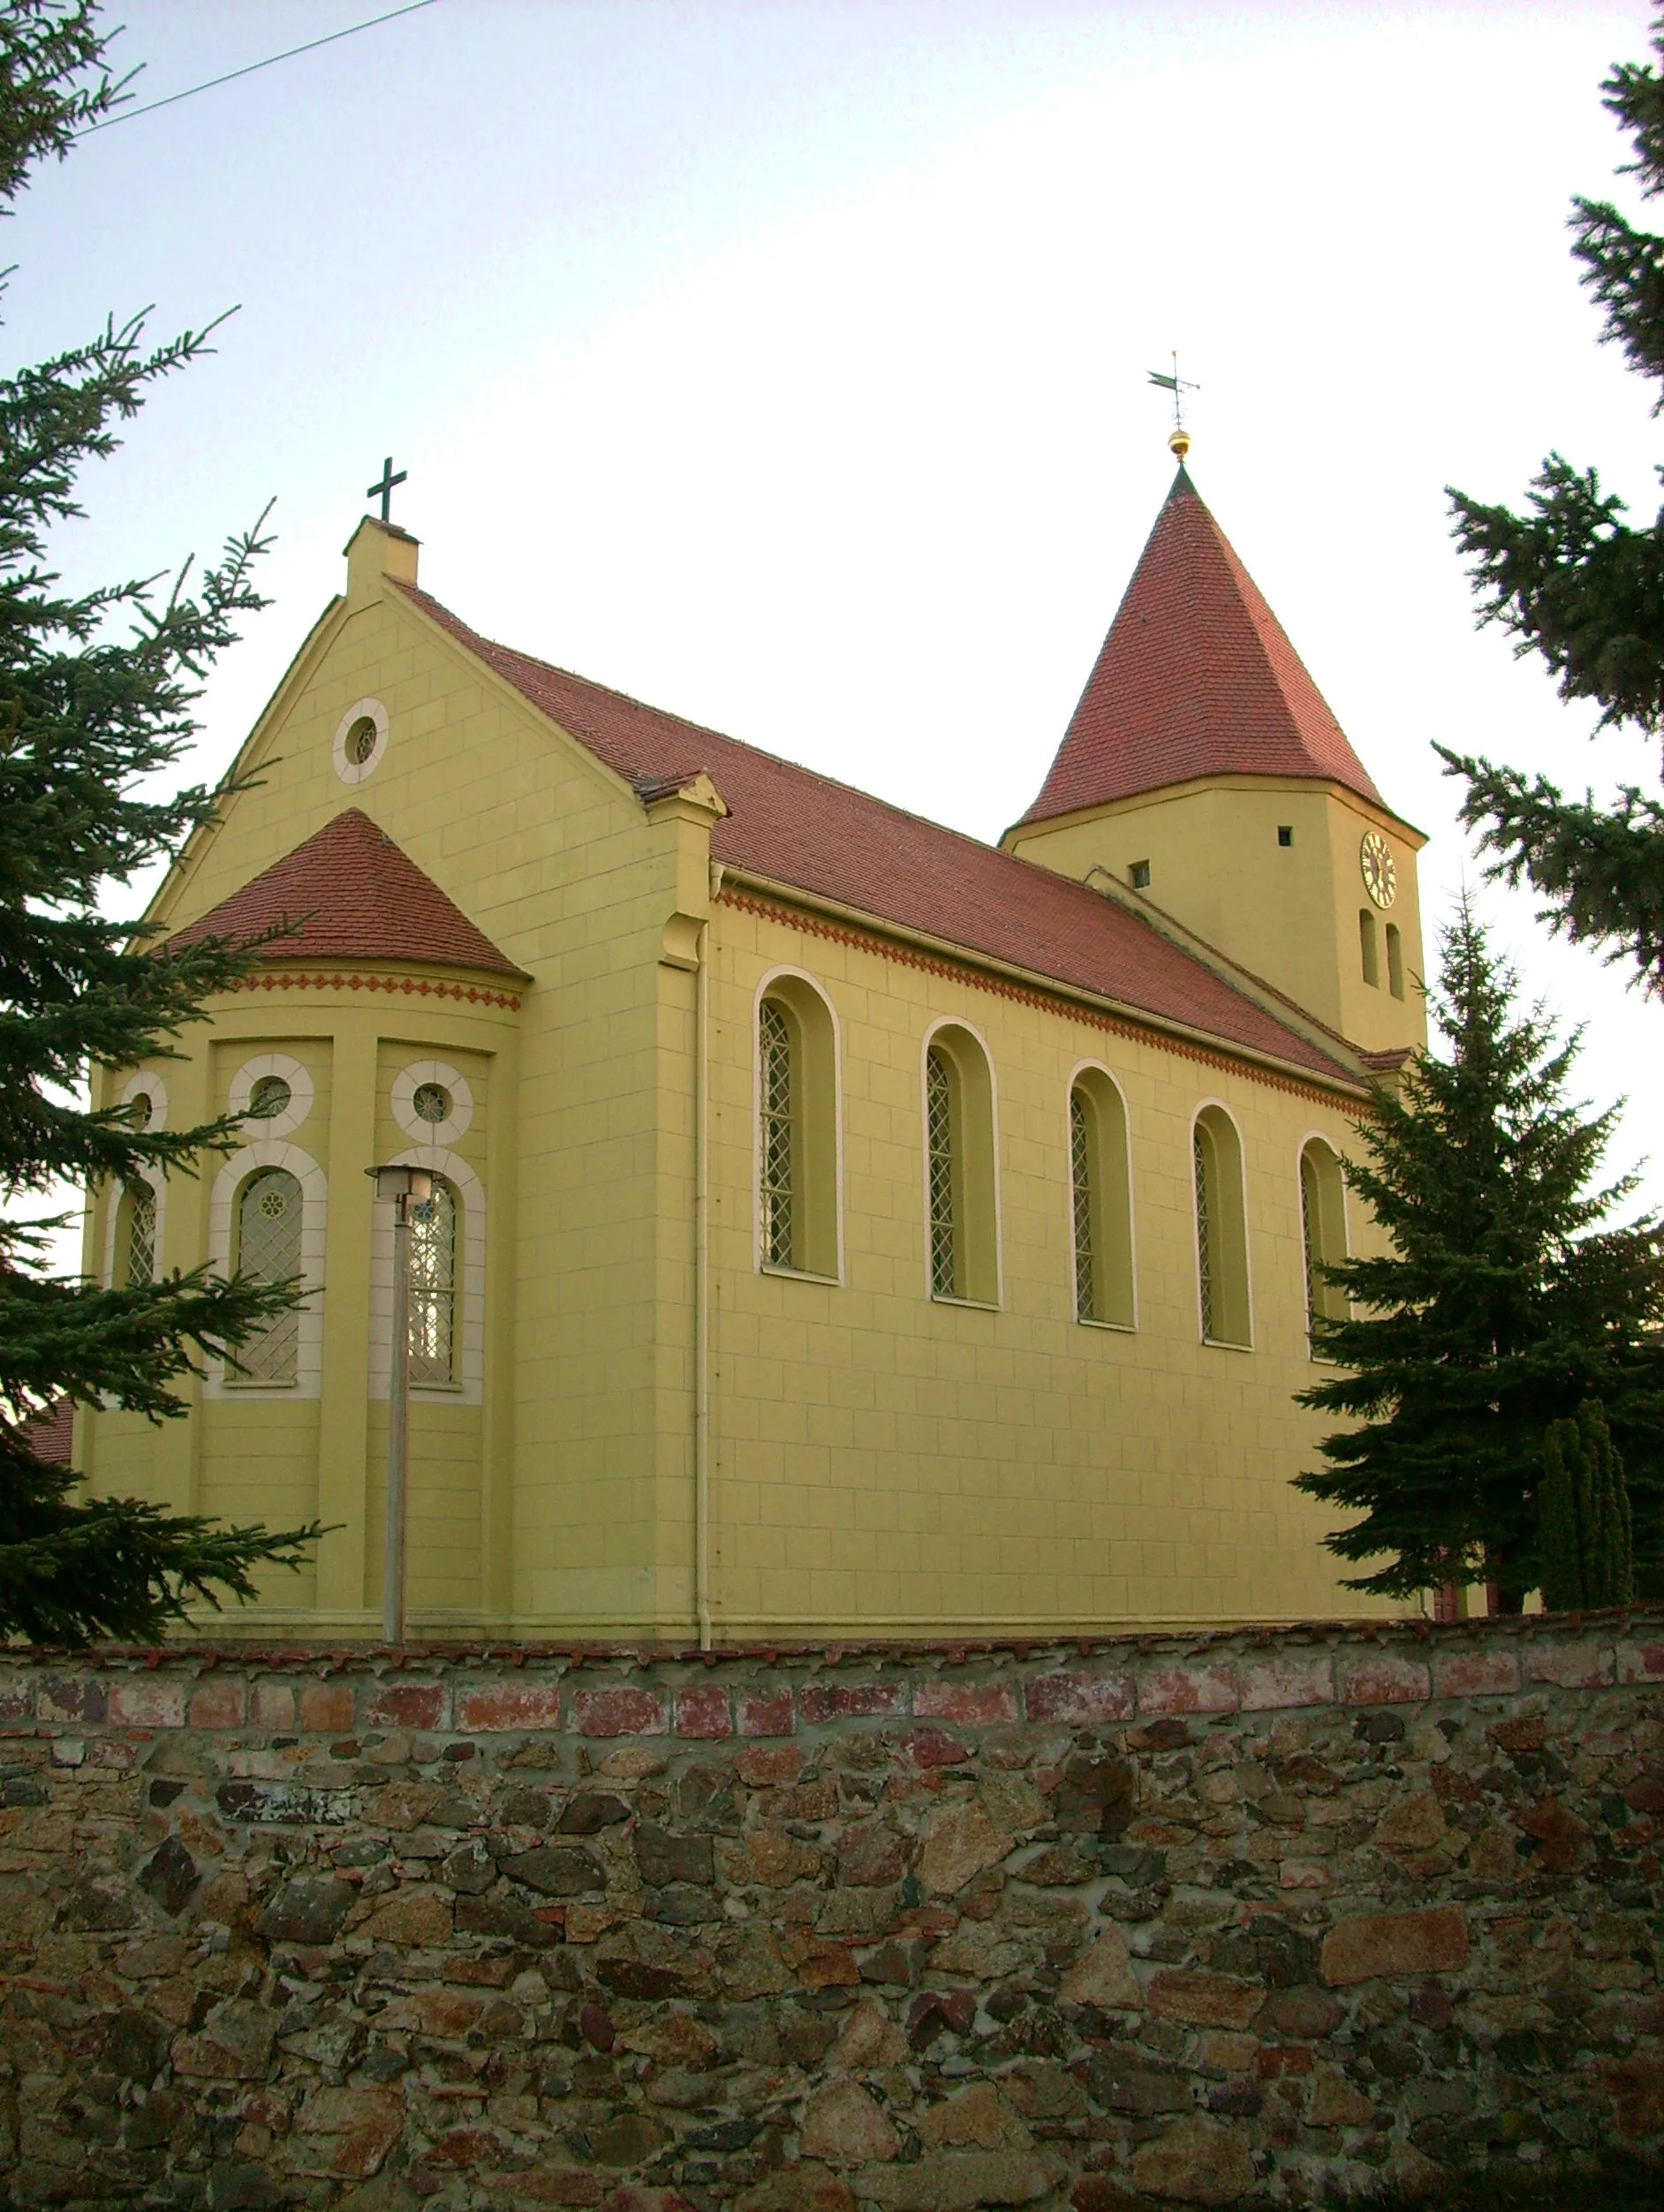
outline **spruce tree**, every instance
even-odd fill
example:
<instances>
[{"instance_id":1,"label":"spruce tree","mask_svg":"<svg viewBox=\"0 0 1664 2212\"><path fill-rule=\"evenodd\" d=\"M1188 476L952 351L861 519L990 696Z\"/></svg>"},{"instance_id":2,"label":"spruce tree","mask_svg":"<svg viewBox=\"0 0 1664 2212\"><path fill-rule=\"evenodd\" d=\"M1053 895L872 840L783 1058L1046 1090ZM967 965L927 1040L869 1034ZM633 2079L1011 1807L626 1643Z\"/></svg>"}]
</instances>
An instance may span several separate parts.
<instances>
[{"instance_id":1,"label":"spruce tree","mask_svg":"<svg viewBox=\"0 0 1664 2212\"><path fill-rule=\"evenodd\" d=\"M1414 1057L1396 1093L1381 1091L1346 1173L1391 1244L1327 1271L1348 1300L1346 1317L1313 1323L1317 1348L1335 1368L1299 1402L1357 1423L1322 1438L1323 1468L1297 1477L1298 1488L1354 1515L1326 1542L1347 1563L1374 1563L1346 1586L1401 1597L1455 1580L1496 1582L1510 1612L1540 1580L1538 1507L1546 1428L1593 1398L1604 1403L1630 1462L1645 1546L1658 1551L1664 1501L1664 1231L1651 1215L1628 1227L1606 1227L1634 1179L1592 1188L1617 1109L1590 1116L1566 1094L1579 1039L1560 1041L1542 1011L1517 1007L1517 981L1465 902L1441 936L1439 983L1428 1000L1445 1052Z\"/></svg>"},{"instance_id":2,"label":"spruce tree","mask_svg":"<svg viewBox=\"0 0 1664 2212\"><path fill-rule=\"evenodd\" d=\"M1582 1523L1579 1492L1583 1472L1579 1434L1575 1421L1551 1422L1544 1436L1543 1478L1538 1499L1539 1583L1546 1610L1557 1612L1578 1610L1585 1604Z\"/></svg>"},{"instance_id":3,"label":"spruce tree","mask_svg":"<svg viewBox=\"0 0 1664 2212\"><path fill-rule=\"evenodd\" d=\"M1550 1423L1544 1439L1544 1477L1539 1500L1540 1586L1546 1609L1555 1612L1627 1604L1635 1596L1631 1515L1622 1463L1612 1444L1603 1408L1591 1400L1580 1408L1575 1419Z\"/></svg>"},{"instance_id":4,"label":"spruce tree","mask_svg":"<svg viewBox=\"0 0 1664 2212\"><path fill-rule=\"evenodd\" d=\"M208 330L150 348L136 319L42 363L0 375L0 1634L58 1642L156 1635L193 1601L252 1596L259 1562L297 1563L297 1546L316 1531L229 1528L133 1501L82 1499L67 1470L39 1461L23 1434L27 1416L57 1397L126 1407L158 1419L182 1409L173 1385L200 1354L230 1351L292 1298L288 1288L194 1272L112 1290L47 1272L42 1247L56 1220L20 1218L56 1185L189 1173L203 1148L230 1149L236 1126L226 1121L173 1131L142 1127L132 1109L86 1105L88 1070L159 1054L247 966L252 949L215 940L172 953L127 919L100 911L101 896L178 845L215 812L215 796L198 785L170 798L153 796L155 778L190 743L203 672L261 601L251 581L259 534L237 538L195 586L129 581L71 594L49 565L52 534L79 516L78 477L116 448L115 425L134 415L152 386L204 351ZM116 101L91 0L8 0L0 8L0 213L9 214L33 171Z\"/></svg>"},{"instance_id":5,"label":"spruce tree","mask_svg":"<svg viewBox=\"0 0 1664 2212\"><path fill-rule=\"evenodd\" d=\"M1623 726L1653 739L1664 732L1664 511L1640 526L1624 521L1625 502L1603 489L1594 467L1579 468L1554 451L1532 485L1524 514L1450 489L1457 542L1471 562L1483 623L1499 623L1554 672L1562 698L1600 705L1599 731ZM1614 807L1565 793L1555 781L1438 747L1451 771L1468 780L1462 817L1494 857L1494 872L1512 883L1528 882L1544 899L1544 919L1573 940L1605 947L1608 959L1630 959L1651 989L1664 987L1664 804L1638 782L1624 782ZM1638 227L1610 202L1576 198L1572 208L1573 253L1603 315L1602 342L1620 345L1631 369L1660 388L1653 411L1664 408L1664 237ZM1617 65L1602 87L1605 104L1630 138L1635 158L1626 168L1645 200L1664 195L1664 84L1650 63ZM1654 31L1654 53L1664 57L1664 18Z\"/></svg>"}]
</instances>

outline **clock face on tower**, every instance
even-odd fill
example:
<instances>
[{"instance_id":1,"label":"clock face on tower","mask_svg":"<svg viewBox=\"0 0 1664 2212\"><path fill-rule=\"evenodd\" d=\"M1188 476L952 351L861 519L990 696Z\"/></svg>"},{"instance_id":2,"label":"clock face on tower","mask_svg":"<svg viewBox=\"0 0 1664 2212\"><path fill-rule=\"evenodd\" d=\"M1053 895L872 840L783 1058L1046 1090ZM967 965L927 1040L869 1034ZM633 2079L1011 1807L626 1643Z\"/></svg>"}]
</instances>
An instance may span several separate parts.
<instances>
[{"instance_id":1,"label":"clock face on tower","mask_svg":"<svg viewBox=\"0 0 1664 2212\"><path fill-rule=\"evenodd\" d=\"M1370 829L1363 836L1360 847L1360 867L1365 887L1372 900L1380 909L1386 910L1393 904L1395 895L1395 869L1390 849L1384 836L1377 830Z\"/></svg>"}]
</instances>

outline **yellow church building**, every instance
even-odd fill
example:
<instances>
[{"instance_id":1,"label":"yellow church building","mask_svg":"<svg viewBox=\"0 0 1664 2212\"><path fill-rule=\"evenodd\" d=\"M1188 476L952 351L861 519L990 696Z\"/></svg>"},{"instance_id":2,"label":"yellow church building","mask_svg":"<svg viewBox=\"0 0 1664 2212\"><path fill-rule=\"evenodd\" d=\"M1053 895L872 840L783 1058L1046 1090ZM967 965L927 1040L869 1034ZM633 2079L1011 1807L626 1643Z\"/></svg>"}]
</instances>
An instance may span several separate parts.
<instances>
[{"instance_id":1,"label":"yellow church building","mask_svg":"<svg viewBox=\"0 0 1664 2212\"><path fill-rule=\"evenodd\" d=\"M1373 1083L1423 1040L1415 832L1384 801L1182 466L1034 804L995 848L487 639L421 590L413 537L367 517L347 547L347 575L239 755L237 789L169 874L150 917L170 937L289 928L170 1058L107 1073L102 1091L176 1128L236 1114L242 1142L190 1177L92 1194L85 1269L107 1282L207 1262L304 1282L298 1310L191 1385L189 1417L156 1427L118 1409L79 1416L74 1449L89 1488L246 1521L333 1523L300 1575L274 1570L238 1628L370 1637L379 1630L392 1301L392 1218L366 1171L402 1161L435 1178L412 1232L409 1611L412 1635L747 1641L975 1636L1358 1613L1320 1541L1332 1516L1290 1486L1315 1459L1309 1317L1331 1291L1313 1269L1369 1234L1340 1168Z\"/></svg>"}]
</instances>

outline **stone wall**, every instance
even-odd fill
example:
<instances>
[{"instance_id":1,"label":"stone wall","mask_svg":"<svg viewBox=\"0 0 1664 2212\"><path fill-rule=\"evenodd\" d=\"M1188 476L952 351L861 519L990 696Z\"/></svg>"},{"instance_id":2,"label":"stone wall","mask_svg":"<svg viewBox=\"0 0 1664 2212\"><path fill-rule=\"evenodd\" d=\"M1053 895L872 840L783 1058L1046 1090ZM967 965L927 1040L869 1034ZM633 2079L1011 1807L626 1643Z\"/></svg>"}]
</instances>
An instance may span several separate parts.
<instances>
[{"instance_id":1,"label":"stone wall","mask_svg":"<svg viewBox=\"0 0 1664 2212\"><path fill-rule=\"evenodd\" d=\"M1664 2133L1659 1847L1664 1826L1664 1614L1612 1620L1306 1630L1023 1648L746 1654L213 1650L0 1659L0 2156L14 2201L200 2207L456 2208L932 2212L1019 2204L1100 2212L1130 2196L1209 2204L1419 2178L1456 2157L1539 2157Z\"/></svg>"}]
</instances>

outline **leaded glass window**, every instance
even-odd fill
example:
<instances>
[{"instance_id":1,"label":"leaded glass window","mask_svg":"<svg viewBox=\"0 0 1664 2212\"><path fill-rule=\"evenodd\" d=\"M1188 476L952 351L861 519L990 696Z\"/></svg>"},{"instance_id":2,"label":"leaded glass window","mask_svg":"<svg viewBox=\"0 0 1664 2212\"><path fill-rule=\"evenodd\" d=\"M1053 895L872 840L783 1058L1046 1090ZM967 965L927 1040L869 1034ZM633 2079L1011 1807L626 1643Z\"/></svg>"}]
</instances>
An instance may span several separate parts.
<instances>
[{"instance_id":1,"label":"leaded glass window","mask_svg":"<svg viewBox=\"0 0 1664 2212\"><path fill-rule=\"evenodd\" d=\"M118 1213L117 1268L118 1283L127 1286L147 1285L155 1280L156 1203L155 1189L141 1181L125 1187Z\"/></svg>"},{"instance_id":2,"label":"leaded glass window","mask_svg":"<svg viewBox=\"0 0 1664 2212\"><path fill-rule=\"evenodd\" d=\"M1075 1270L1078 1317L1083 1320L1099 1320L1096 1256L1094 1248L1091 1110L1081 1089L1071 1091L1070 1107Z\"/></svg>"},{"instance_id":3,"label":"leaded glass window","mask_svg":"<svg viewBox=\"0 0 1664 2212\"><path fill-rule=\"evenodd\" d=\"M288 1081L281 1076L269 1074L257 1078L251 1090L246 1119L258 1121L273 1120L288 1111L292 1097L292 1088Z\"/></svg>"},{"instance_id":4,"label":"leaded glass window","mask_svg":"<svg viewBox=\"0 0 1664 2212\"><path fill-rule=\"evenodd\" d=\"M303 1195L296 1176L282 1169L269 1169L254 1174L243 1187L238 1207L238 1271L266 1283L290 1280L299 1274ZM285 1385L297 1379L299 1318L292 1307L272 1317L236 1350L232 1369L238 1380Z\"/></svg>"},{"instance_id":5,"label":"leaded glass window","mask_svg":"<svg viewBox=\"0 0 1664 2212\"><path fill-rule=\"evenodd\" d=\"M944 1053L933 1047L927 1055L927 1121L931 1280L933 1295L950 1298L959 1295L959 1241L957 1219L955 1151L957 1136L953 1077Z\"/></svg>"},{"instance_id":6,"label":"leaded glass window","mask_svg":"<svg viewBox=\"0 0 1664 2212\"><path fill-rule=\"evenodd\" d=\"M1310 1348L1314 1358L1330 1357L1324 1345L1323 1322L1343 1320L1349 1309L1344 1288L1327 1278L1327 1268L1343 1264L1346 1257L1343 1185L1339 1159L1327 1145L1315 1140L1304 1147L1299 1162L1301 1216Z\"/></svg>"},{"instance_id":7,"label":"leaded glass window","mask_svg":"<svg viewBox=\"0 0 1664 2212\"><path fill-rule=\"evenodd\" d=\"M1319 1203L1314 1167L1308 1152L1303 1152L1300 1163L1300 1192L1308 1325L1323 1311L1323 1280L1319 1272L1322 1260L1320 1239Z\"/></svg>"},{"instance_id":8,"label":"leaded glass window","mask_svg":"<svg viewBox=\"0 0 1664 2212\"><path fill-rule=\"evenodd\" d=\"M1214 1178L1208 1154L1208 1138L1199 1120L1193 1129L1193 1150L1201 1334L1206 1341L1216 1340L1214 1296L1217 1259Z\"/></svg>"},{"instance_id":9,"label":"leaded glass window","mask_svg":"<svg viewBox=\"0 0 1664 2212\"><path fill-rule=\"evenodd\" d=\"M445 1385L454 1380L457 1259L457 1204L450 1185L435 1177L429 1199L412 1206L409 1232L410 1287L410 1378L412 1384Z\"/></svg>"},{"instance_id":10,"label":"leaded glass window","mask_svg":"<svg viewBox=\"0 0 1664 2212\"><path fill-rule=\"evenodd\" d=\"M798 1213L797 1168L800 1151L797 1127L798 1086L794 1076L791 1027L784 1009L774 1000L764 1000L760 1009L760 1112L761 1249L764 1264L788 1268L796 1265Z\"/></svg>"}]
</instances>

